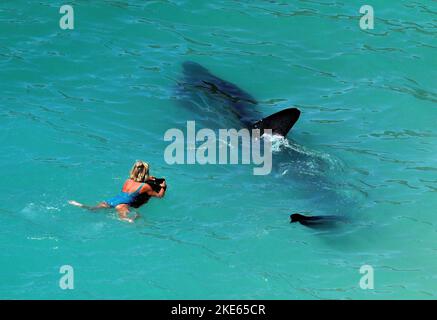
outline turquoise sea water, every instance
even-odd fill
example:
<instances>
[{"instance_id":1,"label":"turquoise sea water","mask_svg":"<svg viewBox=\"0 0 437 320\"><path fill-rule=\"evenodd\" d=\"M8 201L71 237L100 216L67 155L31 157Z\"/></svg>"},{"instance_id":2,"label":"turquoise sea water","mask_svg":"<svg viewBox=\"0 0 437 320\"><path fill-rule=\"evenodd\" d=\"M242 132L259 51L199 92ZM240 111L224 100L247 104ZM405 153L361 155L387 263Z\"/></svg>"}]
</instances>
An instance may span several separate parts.
<instances>
[{"instance_id":1,"label":"turquoise sea water","mask_svg":"<svg viewBox=\"0 0 437 320\"><path fill-rule=\"evenodd\" d=\"M158 299L188 298L235 299L364 299L437 298L437 157L436 27L437 9L435 1L251 1L119 1L70 1L75 13L75 30L60 30L59 25L61 1L1 1L0 6L0 246L0 298ZM164 132L170 128L183 128L193 115L179 105L176 87L184 60L200 62L214 73L244 88L260 101L259 110L266 116L294 104L303 114L289 136L291 143L283 148L307 155L303 164L290 157L288 166L296 175L287 175L284 167L268 176L253 176L250 165L168 165L164 160ZM167 177L170 188L164 200L153 199L139 211L143 217L133 225L118 221L114 212L92 213L67 205L69 198L92 204L117 194L134 160L150 161L152 174ZM291 212L318 214L338 213L348 217L351 223L333 232L320 232L287 222ZM365 3L375 7L375 30L359 29L359 7ZM58 284L62 264L74 267L74 290L61 290ZM361 265L374 267L374 290L362 290L359 285ZM301 167L312 170L295 178ZM335 191L339 199L328 196Z\"/></svg>"}]
</instances>

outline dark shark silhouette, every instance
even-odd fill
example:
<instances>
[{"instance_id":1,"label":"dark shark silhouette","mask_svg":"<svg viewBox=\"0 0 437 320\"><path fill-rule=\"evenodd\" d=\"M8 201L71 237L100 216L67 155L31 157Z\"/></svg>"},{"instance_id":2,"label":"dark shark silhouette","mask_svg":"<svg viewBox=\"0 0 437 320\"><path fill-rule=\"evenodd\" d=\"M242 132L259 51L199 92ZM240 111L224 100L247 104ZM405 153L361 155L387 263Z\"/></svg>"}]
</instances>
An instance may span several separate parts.
<instances>
[{"instance_id":1,"label":"dark shark silhouette","mask_svg":"<svg viewBox=\"0 0 437 320\"><path fill-rule=\"evenodd\" d=\"M273 134L285 137L297 122L301 114L300 110L296 108L287 108L264 118L257 109L258 103L254 97L236 85L214 75L198 63L187 61L182 64L183 75L178 84L177 100L192 112L190 116L195 118L192 120L200 120L207 128L256 128L262 130L271 129ZM292 176L294 182L298 184L296 192L306 193L303 197L312 199L315 206L328 203L338 205L344 201L335 190L339 188L326 177L326 172L332 171L332 164L327 162L324 157L317 156L317 153L310 152L303 147L296 144L291 148L284 148L279 152L273 154L273 169L278 177ZM349 202L336 210L331 204L328 208L321 208L322 211L329 211L335 214L342 212L344 207L350 206Z\"/></svg>"}]
</instances>

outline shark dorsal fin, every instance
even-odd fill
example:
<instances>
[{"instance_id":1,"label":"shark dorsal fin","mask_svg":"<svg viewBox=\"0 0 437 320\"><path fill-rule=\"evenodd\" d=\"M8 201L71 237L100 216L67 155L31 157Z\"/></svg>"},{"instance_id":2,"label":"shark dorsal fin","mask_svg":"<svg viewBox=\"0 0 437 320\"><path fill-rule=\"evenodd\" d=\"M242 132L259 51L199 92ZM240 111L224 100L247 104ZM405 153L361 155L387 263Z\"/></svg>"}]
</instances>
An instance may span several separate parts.
<instances>
[{"instance_id":1,"label":"shark dorsal fin","mask_svg":"<svg viewBox=\"0 0 437 320\"><path fill-rule=\"evenodd\" d=\"M262 134L265 129L271 129L273 134L278 135L285 137L300 117L300 113L299 109L295 108L289 108L280 111L269 116L253 124L252 128L256 129L260 129Z\"/></svg>"}]
</instances>

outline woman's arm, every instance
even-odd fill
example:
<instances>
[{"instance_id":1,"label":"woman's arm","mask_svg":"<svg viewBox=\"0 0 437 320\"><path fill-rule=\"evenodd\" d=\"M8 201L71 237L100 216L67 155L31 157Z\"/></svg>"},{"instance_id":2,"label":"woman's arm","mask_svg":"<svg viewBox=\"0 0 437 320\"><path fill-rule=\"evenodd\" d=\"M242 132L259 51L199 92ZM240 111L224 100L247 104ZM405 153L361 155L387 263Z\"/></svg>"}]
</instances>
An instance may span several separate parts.
<instances>
[{"instance_id":1,"label":"woman's arm","mask_svg":"<svg viewBox=\"0 0 437 320\"><path fill-rule=\"evenodd\" d=\"M165 195L165 188L162 187L160 191L158 193L154 192L156 193L155 197L160 198L164 197Z\"/></svg>"},{"instance_id":2,"label":"woman's arm","mask_svg":"<svg viewBox=\"0 0 437 320\"><path fill-rule=\"evenodd\" d=\"M165 196L166 188L166 182L165 180L160 184L161 188L160 190L157 194L156 197L161 198Z\"/></svg>"},{"instance_id":3,"label":"woman's arm","mask_svg":"<svg viewBox=\"0 0 437 320\"><path fill-rule=\"evenodd\" d=\"M161 188L159 192L154 191L150 186L146 184L145 187L147 187L147 190L145 191L149 196L154 197L161 198L165 196L166 186L165 180L164 182L160 184Z\"/></svg>"}]
</instances>

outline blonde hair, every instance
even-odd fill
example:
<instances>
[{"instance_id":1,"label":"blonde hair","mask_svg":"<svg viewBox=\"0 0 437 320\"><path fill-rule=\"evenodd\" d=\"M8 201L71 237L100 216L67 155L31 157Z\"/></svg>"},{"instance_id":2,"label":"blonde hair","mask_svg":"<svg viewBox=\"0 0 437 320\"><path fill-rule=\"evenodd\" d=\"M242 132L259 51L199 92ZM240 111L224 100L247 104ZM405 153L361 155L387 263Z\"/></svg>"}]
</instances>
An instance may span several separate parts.
<instances>
[{"instance_id":1,"label":"blonde hair","mask_svg":"<svg viewBox=\"0 0 437 320\"><path fill-rule=\"evenodd\" d=\"M149 164L143 161L137 160L134 164L130 172L129 177L131 179L135 181L136 182L144 182L148 180L149 176Z\"/></svg>"}]
</instances>

